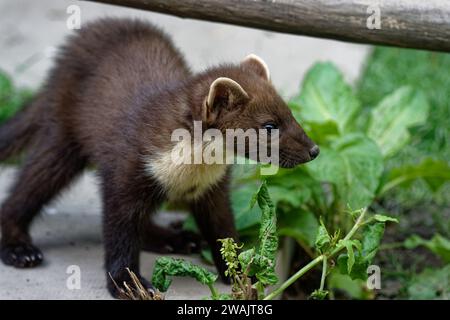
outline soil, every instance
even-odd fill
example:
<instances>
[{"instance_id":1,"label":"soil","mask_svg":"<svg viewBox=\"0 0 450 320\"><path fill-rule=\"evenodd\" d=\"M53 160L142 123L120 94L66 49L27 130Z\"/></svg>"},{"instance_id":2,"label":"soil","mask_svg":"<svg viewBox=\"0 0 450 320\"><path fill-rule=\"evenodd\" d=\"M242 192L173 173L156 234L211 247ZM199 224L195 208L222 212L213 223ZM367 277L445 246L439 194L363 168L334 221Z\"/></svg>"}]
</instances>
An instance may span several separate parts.
<instances>
[{"instance_id":1,"label":"soil","mask_svg":"<svg viewBox=\"0 0 450 320\"><path fill-rule=\"evenodd\" d=\"M421 272L426 268L438 268L443 266L443 262L435 255L425 248L420 247L412 250L401 248L380 250L378 253L374 263L380 266L382 274L382 288L376 292L375 299L407 299L406 286L413 275ZM438 212L442 221L449 221L450 213L450 208L442 208L428 204L425 206L417 206L409 210L403 210L403 212L399 212L391 207L387 212L395 212L400 222L399 224L389 224L386 229L382 244L399 243L414 234L418 235L426 239L430 239L435 233L442 232L442 227L431 212ZM283 299L308 299L309 295L317 288L320 282L321 274L320 266L309 272L284 292ZM293 257L290 276L297 271L303 266L310 262L308 255L299 247L297 247ZM344 292L334 292L335 299L347 299L350 297Z\"/></svg>"}]
</instances>

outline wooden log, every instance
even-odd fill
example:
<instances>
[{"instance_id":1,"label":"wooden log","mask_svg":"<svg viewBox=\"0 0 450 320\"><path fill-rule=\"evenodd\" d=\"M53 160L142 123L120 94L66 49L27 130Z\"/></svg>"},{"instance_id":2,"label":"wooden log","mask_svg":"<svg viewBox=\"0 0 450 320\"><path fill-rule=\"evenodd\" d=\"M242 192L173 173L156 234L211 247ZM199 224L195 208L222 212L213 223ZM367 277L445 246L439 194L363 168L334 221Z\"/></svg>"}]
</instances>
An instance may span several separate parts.
<instances>
[{"instance_id":1,"label":"wooden log","mask_svg":"<svg viewBox=\"0 0 450 320\"><path fill-rule=\"evenodd\" d=\"M444 0L265 0L86 0L90 1L130 7L173 15L184 18L189 18L226 23L278 32L362 43L377 44L450 52L450 0ZM379 13L380 29L376 29L376 19Z\"/></svg>"}]
</instances>

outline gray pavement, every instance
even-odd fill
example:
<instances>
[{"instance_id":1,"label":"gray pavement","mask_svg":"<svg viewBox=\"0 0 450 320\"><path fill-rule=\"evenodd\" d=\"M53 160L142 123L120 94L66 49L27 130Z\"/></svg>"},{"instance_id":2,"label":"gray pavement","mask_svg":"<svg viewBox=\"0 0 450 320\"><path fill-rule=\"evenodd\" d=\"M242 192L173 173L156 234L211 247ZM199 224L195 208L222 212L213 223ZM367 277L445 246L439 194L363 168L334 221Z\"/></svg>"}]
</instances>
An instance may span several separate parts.
<instances>
[{"instance_id":1,"label":"gray pavement","mask_svg":"<svg viewBox=\"0 0 450 320\"><path fill-rule=\"evenodd\" d=\"M99 213L100 207L96 180L92 172L88 172L81 177L80 181L52 203L44 209L43 213L36 219L31 232L36 245L43 251L45 258L44 264L34 269L16 269L0 264L0 299L111 299L105 288L105 276L103 266L103 251L101 235L101 217ZM209 290L192 279L186 278L175 278L171 287L166 294L166 299L200 299L209 295ZM2 201L6 194L16 170L12 168L4 168L0 169L0 196ZM160 255L145 252L141 254L141 271L146 278L150 280L155 259ZM72 265L79 269L81 277L81 288L77 289L70 285L73 273ZM169 221L180 216L175 214L165 213L160 215L162 220ZM174 256L179 257L201 264L199 257ZM218 287L222 292L229 292L228 287L219 282ZM213 266L204 266L211 270L215 271Z\"/></svg>"}]
</instances>

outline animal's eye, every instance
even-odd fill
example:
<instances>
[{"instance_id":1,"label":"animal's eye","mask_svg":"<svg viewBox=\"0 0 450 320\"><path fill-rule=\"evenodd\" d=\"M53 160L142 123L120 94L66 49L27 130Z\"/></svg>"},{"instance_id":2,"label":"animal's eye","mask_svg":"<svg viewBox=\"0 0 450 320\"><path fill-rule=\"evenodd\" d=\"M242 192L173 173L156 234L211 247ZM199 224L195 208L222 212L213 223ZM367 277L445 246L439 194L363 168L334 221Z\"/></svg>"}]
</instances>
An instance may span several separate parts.
<instances>
[{"instance_id":1,"label":"animal's eye","mask_svg":"<svg viewBox=\"0 0 450 320\"><path fill-rule=\"evenodd\" d=\"M279 127L274 123L272 122L268 122L264 124L263 126L264 130L265 128L270 134L271 130L277 129Z\"/></svg>"}]
</instances>

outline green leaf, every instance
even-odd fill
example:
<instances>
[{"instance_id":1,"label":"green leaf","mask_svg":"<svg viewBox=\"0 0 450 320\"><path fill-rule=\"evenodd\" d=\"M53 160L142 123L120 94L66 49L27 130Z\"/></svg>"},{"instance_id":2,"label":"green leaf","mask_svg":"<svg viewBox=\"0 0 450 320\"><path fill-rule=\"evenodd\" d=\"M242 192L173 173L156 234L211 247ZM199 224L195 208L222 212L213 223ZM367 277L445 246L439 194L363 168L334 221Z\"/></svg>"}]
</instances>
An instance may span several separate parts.
<instances>
[{"instance_id":1,"label":"green leaf","mask_svg":"<svg viewBox=\"0 0 450 320\"><path fill-rule=\"evenodd\" d=\"M450 240L444 237L439 234L435 234L431 240L426 240L417 235L414 235L405 240L404 243L405 247L409 249L413 249L419 246L424 246L435 254L442 258L443 262L450 263Z\"/></svg>"},{"instance_id":2,"label":"green leaf","mask_svg":"<svg viewBox=\"0 0 450 320\"><path fill-rule=\"evenodd\" d=\"M366 261L370 264L373 260L377 252L384 234L385 224L381 222L377 222L366 226L363 231L362 246L362 255Z\"/></svg>"},{"instance_id":3,"label":"green leaf","mask_svg":"<svg viewBox=\"0 0 450 320\"><path fill-rule=\"evenodd\" d=\"M403 186L409 186L410 183L418 179L424 179L433 191L437 191L442 184L447 181L450 181L450 165L445 161L426 158L421 163L414 165L407 165L390 170L387 178L380 187L379 195L381 195L396 187Z\"/></svg>"},{"instance_id":4,"label":"green leaf","mask_svg":"<svg viewBox=\"0 0 450 320\"><path fill-rule=\"evenodd\" d=\"M280 169L277 175L267 177L267 181L270 195L273 202L278 210L280 206L288 205L293 209L299 210L300 206L306 203L311 199L313 192L318 192L322 190L320 183L310 175L308 171L302 165L293 169Z\"/></svg>"},{"instance_id":5,"label":"green leaf","mask_svg":"<svg viewBox=\"0 0 450 320\"><path fill-rule=\"evenodd\" d=\"M164 257L157 259L153 270L152 283L155 287L162 292L166 292L170 285L172 281L170 277L175 276L187 276L195 278L196 280L205 285L212 285L216 281L218 276L212 273L201 267L184 260L167 257Z\"/></svg>"},{"instance_id":6,"label":"green leaf","mask_svg":"<svg viewBox=\"0 0 450 320\"><path fill-rule=\"evenodd\" d=\"M355 262L355 259L352 245L348 245L347 247L346 245L347 253L347 271L351 274L352 269Z\"/></svg>"},{"instance_id":7,"label":"green leaf","mask_svg":"<svg viewBox=\"0 0 450 320\"><path fill-rule=\"evenodd\" d=\"M315 246L318 251L321 252L325 252L329 247L331 243L331 238L327 230L322 221L321 220L318 230L315 242Z\"/></svg>"},{"instance_id":8,"label":"green leaf","mask_svg":"<svg viewBox=\"0 0 450 320\"><path fill-rule=\"evenodd\" d=\"M19 89L15 88L12 81L10 77L7 73L0 70L0 123L1 123L10 118L19 110L30 100L32 96L32 91L24 89Z\"/></svg>"},{"instance_id":9,"label":"green leaf","mask_svg":"<svg viewBox=\"0 0 450 320\"><path fill-rule=\"evenodd\" d=\"M274 205L270 197L266 182L263 182L257 194L257 199L258 205L262 212L261 226L260 230L259 239L260 242L259 247L259 254L271 260L275 261L278 244L278 239L276 230L277 226L276 227L277 218Z\"/></svg>"},{"instance_id":10,"label":"green leaf","mask_svg":"<svg viewBox=\"0 0 450 320\"><path fill-rule=\"evenodd\" d=\"M354 279L350 278L350 276L340 273L336 269L331 271L330 275L328 277L328 287L331 289L338 289L343 291L347 293L351 298L358 299L366 299L370 298L370 293L363 289L366 281L359 279Z\"/></svg>"},{"instance_id":11,"label":"green leaf","mask_svg":"<svg viewBox=\"0 0 450 320\"><path fill-rule=\"evenodd\" d=\"M282 226L278 230L278 235L288 236L293 238L311 247L314 246L315 239L318 232L319 224L315 216L312 212L308 211L298 210L293 210L288 213L283 214L279 221L282 221Z\"/></svg>"},{"instance_id":12,"label":"green leaf","mask_svg":"<svg viewBox=\"0 0 450 320\"><path fill-rule=\"evenodd\" d=\"M255 276L261 284L265 286L269 285L273 285L278 282L278 278L274 270L275 265L275 261L263 256L256 252L257 251L253 248L240 253L238 258L241 265L241 269L248 271L247 276Z\"/></svg>"},{"instance_id":13,"label":"green leaf","mask_svg":"<svg viewBox=\"0 0 450 320\"><path fill-rule=\"evenodd\" d=\"M416 161L429 157L449 163L450 155L450 127L447 122L450 117L449 99L450 77L450 53L444 53L388 47L376 47L368 60L359 85L359 97L368 111L386 96L401 86L410 86L426 95L430 107L427 121L421 125L410 129L411 141L397 155L389 160L386 167L391 168ZM433 198L443 202L443 207L449 207L450 199L446 194L450 188L450 183L445 183L445 188L441 188L432 194L436 189L428 190L424 181L415 181L413 187L406 189L393 189L389 194L391 198L395 197L397 201L413 208L421 204L425 196L428 200Z\"/></svg>"},{"instance_id":14,"label":"green leaf","mask_svg":"<svg viewBox=\"0 0 450 320\"><path fill-rule=\"evenodd\" d=\"M0 102L2 102L7 99L13 95L14 89L12 82L9 76L4 72L0 70ZM0 107L4 107L1 104Z\"/></svg>"},{"instance_id":15,"label":"green leaf","mask_svg":"<svg viewBox=\"0 0 450 320\"><path fill-rule=\"evenodd\" d=\"M372 262L379 248L384 232L384 223L380 222L377 222L364 227L360 251L359 249L355 254L353 258L350 256L354 253L348 250L349 244L346 244L347 252L346 254L341 254L337 260L340 272L343 274L348 275L353 279L367 280L367 268Z\"/></svg>"},{"instance_id":16,"label":"green leaf","mask_svg":"<svg viewBox=\"0 0 450 320\"><path fill-rule=\"evenodd\" d=\"M193 216L194 215L188 215L186 219L183 224L183 229L187 231L196 232L194 233L199 233L199 231L197 225Z\"/></svg>"},{"instance_id":17,"label":"green leaf","mask_svg":"<svg viewBox=\"0 0 450 320\"><path fill-rule=\"evenodd\" d=\"M398 219L385 215L377 214L375 214L374 217L375 220L379 222L393 222L397 223L399 222Z\"/></svg>"},{"instance_id":18,"label":"green leaf","mask_svg":"<svg viewBox=\"0 0 450 320\"><path fill-rule=\"evenodd\" d=\"M301 94L293 99L290 104L298 121L302 122L323 124L329 122L334 123L341 133L348 132L353 125L353 121L361 107L358 100L353 92L351 87L345 82L342 73L331 63L316 63L308 72L303 82Z\"/></svg>"},{"instance_id":19,"label":"green leaf","mask_svg":"<svg viewBox=\"0 0 450 320\"><path fill-rule=\"evenodd\" d=\"M11 93L10 95L7 95L0 99L0 123L5 121L13 116L28 102L29 102L32 96L31 92L27 90L19 90L21 91Z\"/></svg>"},{"instance_id":20,"label":"green leaf","mask_svg":"<svg viewBox=\"0 0 450 320\"><path fill-rule=\"evenodd\" d=\"M256 272L254 268L250 265L253 261L253 259L256 253L255 252L255 248L252 248L241 252L238 257L239 261L241 265L241 270L245 271L249 269L249 274L247 275L253 276Z\"/></svg>"},{"instance_id":21,"label":"green leaf","mask_svg":"<svg viewBox=\"0 0 450 320\"><path fill-rule=\"evenodd\" d=\"M310 122L301 121L301 119L298 120L302 122L300 122L305 131L308 135L314 142L320 146L326 144L331 140L336 138L340 135L339 130L336 123L330 120L324 123Z\"/></svg>"},{"instance_id":22,"label":"green leaf","mask_svg":"<svg viewBox=\"0 0 450 320\"><path fill-rule=\"evenodd\" d=\"M258 255L256 258L261 264L264 260L264 268L260 268L256 273L256 276L259 281L264 284L274 284L278 281L275 272L275 265L278 246L277 225L276 226L277 218L274 205L270 197L266 182L263 182L257 194L257 199L258 205L262 212L261 224L259 236L259 244L257 250ZM262 263L260 266L263 267Z\"/></svg>"},{"instance_id":23,"label":"green leaf","mask_svg":"<svg viewBox=\"0 0 450 320\"><path fill-rule=\"evenodd\" d=\"M450 86L450 54L416 50L387 47L376 47L368 59L359 84L359 96L364 106L374 106L386 96L401 86L410 86L421 91L426 95L430 105L429 119L412 133L412 143L402 151L402 159L429 157L432 153L443 160L450 159L450 127L448 123L450 112L448 94Z\"/></svg>"},{"instance_id":24,"label":"green leaf","mask_svg":"<svg viewBox=\"0 0 450 320\"><path fill-rule=\"evenodd\" d=\"M317 289L311 294L309 298L313 300L324 300L327 296L330 293L326 290L321 290Z\"/></svg>"},{"instance_id":25,"label":"green leaf","mask_svg":"<svg viewBox=\"0 0 450 320\"><path fill-rule=\"evenodd\" d=\"M255 276L264 285L272 285L277 283L278 281L275 271L276 258L278 246L278 238L276 230L276 216L275 207L270 197L267 186L264 180L256 194L256 199L261 212L261 225L258 238L259 242L258 247L242 252L239 256L239 260L241 263L242 269L245 270L250 264L250 276Z\"/></svg>"},{"instance_id":26,"label":"green leaf","mask_svg":"<svg viewBox=\"0 0 450 320\"><path fill-rule=\"evenodd\" d=\"M371 116L367 133L369 137L373 139L379 146L384 157L388 157L393 155L406 145L410 139L410 135L408 128L424 123L428 116L429 104L424 94L410 87L402 87L384 98L376 107L372 109Z\"/></svg>"},{"instance_id":27,"label":"green leaf","mask_svg":"<svg viewBox=\"0 0 450 320\"><path fill-rule=\"evenodd\" d=\"M303 202L304 195L299 194L299 190L296 190L292 188L286 188L283 186L272 185L268 187L271 198L275 206L276 206L281 202L287 203L293 207L300 207Z\"/></svg>"},{"instance_id":28,"label":"green leaf","mask_svg":"<svg viewBox=\"0 0 450 320\"><path fill-rule=\"evenodd\" d=\"M353 267L355 263L355 254L353 250L353 246L354 247L359 251L357 252L361 252L361 243L357 240L353 240L347 239L349 240L340 240L338 244L339 245L345 246L345 247L347 251L346 259L347 269L346 269L348 274L351 274Z\"/></svg>"},{"instance_id":29,"label":"green leaf","mask_svg":"<svg viewBox=\"0 0 450 320\"><path fill-rule=\"evenodd\" d=\"M293 99L290 103L297 120L303 123L312 123L323 124L329 122L334 123L341 134L350 131L353 126L353 121L361 107L358 100L353 92L351 87L344 81L342 73L331 63L318 63L311 68L304 79L302 87L301 94Z\"/></svg>"},{"instance_id":30,"label":"green leaf","mask_svg":"<svg viewBox=\"0 0 450 320\"><path fill-rule=\"evenodd\" d=\"M338 255L337 262L339 272L343 275L348 275L351 279L356 280L356 279L365 280L367 279L367 268L369 265L367 261L363 259L359 253L356 253L353 264L350 261L348 253ZM349 263L352 266L349 273Z\"/></svg>"},{"instance_id":31,"label":"green leaf","mask_svg":"<svg viewBox=\"0 0 450 320\"><path fill-rule=\"evenodd\" d=\"M200 255L204 262L205 262L210 265L214 265L214 262L211 250L209 249L202 249L200 253Z\"/></svg>"},{"instance_id":32,"label":"green leaf","mask_svg":"<svg viewBox=\"0 0 450 320\"><path fill-rule=\"evenodd\" d=\"M428 269L424 270L421 274L415 276L409 284L407 288L408 295L410 299L424 300L428 300L441 299L446 300L450 299L450 264L444 267L439 269Z\"/></svg>"},{"instance_id":33,"label":"green leaf","mask_svg":"<svg viewBox=\"0 0 450 320\"><path fill-rule=\"evenodd\" d=\"M231 197L232 206L235 217L236 226L239 231L248 228L259 225L261 220L261 211L256 207L250 206L250 200L258 189L258 185L250 183L241 186L232 190Z\"/></svg>"},{"instance_id":34,"label":"green leaf","mask_svg":"<svg viewBox=\"0 0 450 320\"><path fill-rule=\"evenodd\" d=\"M337 191L340 198L344 205L348 204L352 208L359 208L368 206L373 200L383 169L383 161L379 149L375 143L361 134L349 134L335 140L330 147L321 147L321 153L319 157L307 165L308 170L312 176L321 181L333 183L337 187Z\"/></svg>"}]
</instances>

